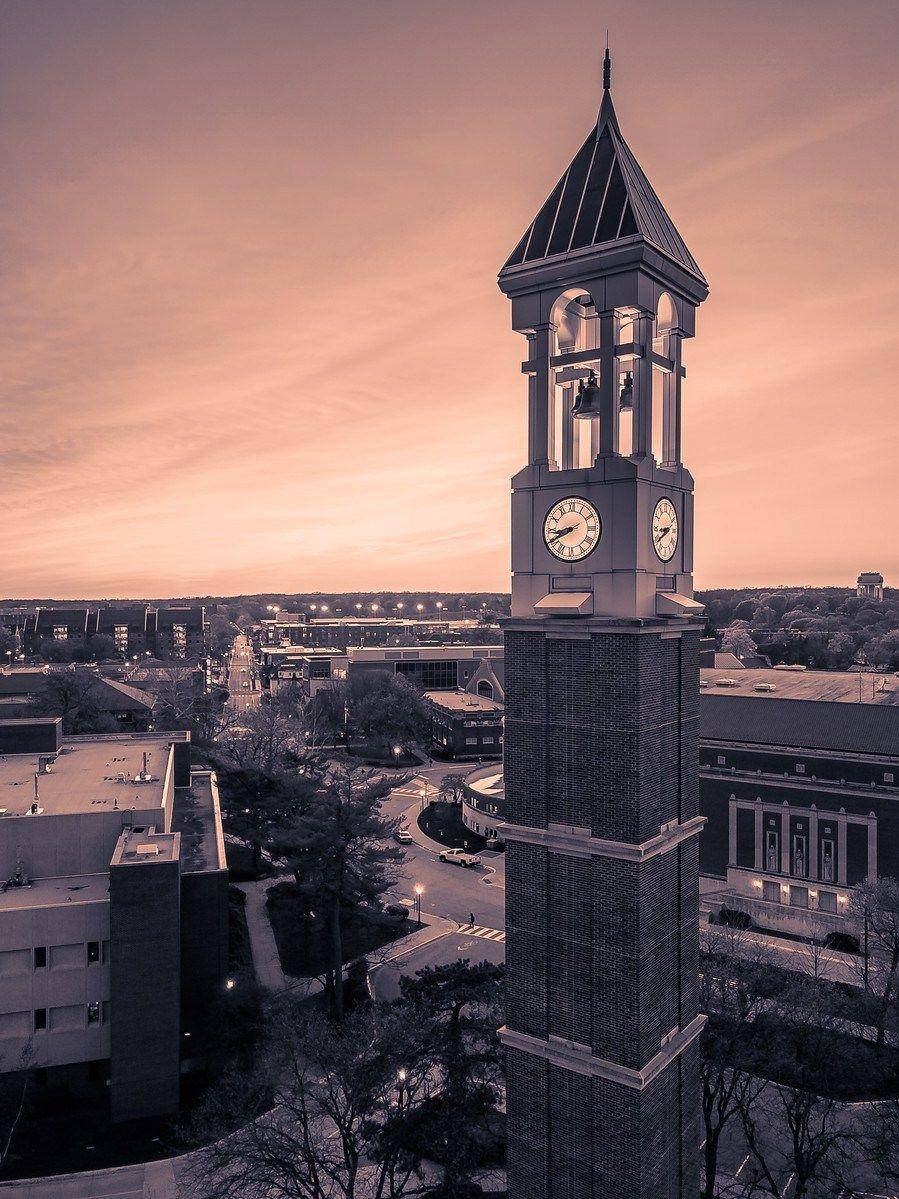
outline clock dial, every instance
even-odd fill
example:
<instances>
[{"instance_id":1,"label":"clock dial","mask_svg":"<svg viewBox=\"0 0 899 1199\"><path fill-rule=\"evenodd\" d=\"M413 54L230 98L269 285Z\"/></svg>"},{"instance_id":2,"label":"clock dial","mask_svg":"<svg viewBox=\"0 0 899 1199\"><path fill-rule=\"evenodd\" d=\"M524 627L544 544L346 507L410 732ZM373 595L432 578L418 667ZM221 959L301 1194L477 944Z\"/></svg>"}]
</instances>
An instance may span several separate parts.
<instances>
[{"instance_id":1,"label":"clock dial","mask_svg":"<svg viewBox=\"0 0 899 1199\"><path fill-rule=\"evenodd\" d=\"M547 514L544 523L543 535L546 546L555 557L562 561L578 561L583 559L596 547L602 535L602 521L594 505L579 497L567 497L554 504Z\"/></svg>"},{"instance_id":2,"label":"clock dial","mask_svg":"<svg viewBox=\"0 0 899 1199\"><path fill-rule=\"evenodd\" d=\"M675 553L678 544L679 530L677 513L670 499L664 498L657 502L652 516L652 538L655 551L660 560L667 562L671 560Z\"/></svg>"}]
</instances>

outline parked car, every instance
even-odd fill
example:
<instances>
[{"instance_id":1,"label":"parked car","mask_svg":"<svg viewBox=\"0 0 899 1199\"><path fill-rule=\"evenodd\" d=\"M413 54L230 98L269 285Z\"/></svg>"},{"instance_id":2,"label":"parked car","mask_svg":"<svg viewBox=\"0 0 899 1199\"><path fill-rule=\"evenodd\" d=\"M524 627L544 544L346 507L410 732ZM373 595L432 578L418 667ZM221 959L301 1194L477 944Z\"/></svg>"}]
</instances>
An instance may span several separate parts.
<instances>
[{"instance_id":1,"label":"parked car","mask_svg":"<svg viewBox=\"0 0 899 1199\"><path fill-rule=\"evenodd\" d=\"M720 687L735 687L739 685L737 680L730 678L720 678L715 680L715 686Z\"/></svg>"},{"instance_id":2,"label":"parked car","mask_svg":"<svg viewBox=\"0 0 899 1199\"><path fill-rule=\"evenodd\" d=\"M481 859L475 855L461 848L443 851L439 856L440 861L457 864L467 868L473 868L481 865Z\"/></svg>"},{"instance_id":3,"label":"parked car","mask_svg":"<svg viewBox=\"0 0 899 1199\"><path fill-rule=\"evenodd\" d=\"M775 684L768 682L762 682L757 684L753 687L755 691L768 693L776 690Z\"/></svg>"},{"instance_id":4,"label":"parked car","mask_svg":"<svg viewBox=\"0 0 899 1199\"><path fill-rule=\"evenodd\" d=\"M394 834L394 839L398 842L404 844L414 842L411 834L407 828L399 828Z\"/></svg>"}]
</instances>

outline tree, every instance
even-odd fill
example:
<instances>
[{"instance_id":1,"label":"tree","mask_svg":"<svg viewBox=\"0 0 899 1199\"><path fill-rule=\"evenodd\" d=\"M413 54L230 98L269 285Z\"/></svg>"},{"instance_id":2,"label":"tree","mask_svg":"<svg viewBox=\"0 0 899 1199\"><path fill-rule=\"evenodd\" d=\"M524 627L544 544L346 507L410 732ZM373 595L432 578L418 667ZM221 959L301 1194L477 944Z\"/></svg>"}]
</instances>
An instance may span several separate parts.
<instances>
[{"instance_id":1,"label":"tree","mask_svg":"<svg viewBox=\"0 0 899 1199\"><path fill-rule=\"evenodd\" d=\"M352 675L345 685L345 699L349 723L369 744L382 748L398 744L405 747L421 739L426 735L430 722L430 709L423 695L404 676L379 671Z\"/></svg>"},{"instance_id":2,"label":"tree","mask_svg":"<svg viewBox=\"0 0 899 1199\"><path fill-rule=\"evenodd\" d=\"M473 1188L473 1179L480 1166L485 1142L495 1135L492 1125L500 1095L502 1078L502 1051L496 1031L502 1020L504 967L485 961L472 967L466 959L420 971L414 978L404 977L400 980L401 998L396 1006L409 1012L410 1023L421 1030L419 1051L429 1063L431 1076L436 1082L435 1094L408 1112L400 1139L414 1157L429 1157L444 1166L441 1186L430 1193L448 1198L481 1192Z\"/></svg>"},{"instance_id":3,"label":"tree","mask_svg":"<svg viewBox=\"0 0 899 1199\"><path fill-rule=\"evenodd\" d=\"M28 1110L33 1080L32 1062L34 1054L33 1042L30 1037L25 1044L13 1069L6 1069L6 1064L0 1060L0 1067L4 1071L0 1076L0 1169L4 1166L11 1152L17 1132Z\"/></svg>"},{"instance_id":4,"label":"tree","mask_svg":"<svg viewBox=\"0 0 899 1199\"><path fill-rule=\"evenodd\" d=\"M0 626L0 666L4 666L9 663L18 651L18 645L16 637L14 633L10 632L7 628Z\"/></svg>"},{"instance_id":5,"label":"tree","mask_svg":"<svg viewBox=\"0 0 899 1199\"><path fill-rule=\"evenodd\" d=\"M336 1020L343 1019L343 930L346 911L357 905L375 903L396 881L403 858L402 850L388 841L400 822L382 816L380 809L382 799L405 780L387 780L359 767L335 766L325 776L317 779L304 807L290 824L278 829L276 852L286 858L299 889L307 896L315 910L322 912L328 930L331 953L325 984Z\"/></svg>"},{"instance_id":6,"label":"tree","mask_svg":"<svg viewBox=\"0 0 899 1199\"><path fill-rule=\"evenodd\" d=\"M745 1036L746 1026L768 1006L771 989L771 971L767 953L742 930L723 926L707 926L701 930L700 955L700 1008L708 1017L701 1044L700 1078L703 1130L704 1178L701 1199L713 1199L717 1193L718 1161L722 1136L742 1110L748 1110L761 1083L752 1072L753 1052Z\"/></svg>"},{"instance_id":7,"label":"tree","mask_svg":"<svg viewBox=\"0 0 899 1199\"><path fill-rule=\"evenodd\" d=\"M115 731L119 726L104 705L100 679L88 669L76 669L51 671L47 676L37 697L38 710L44 714L62 717L64 734L75 735Z\"/></svg>"},{"instance_id":8,"label":"tree","mask_svg":"<svg viewBox=\"0 0 899 1199\"><path fill-rule=\"evenodd\" d=\"M341 1025L331 1025L321 1014L304 1012L288 1001L273 1011L263 1052L257 1055L255 1067L227 1074L209 1094L191 1125L192 1138L207 1145L189 1182L190 1192L203 1199L396 1199L421 1191L414 1157L383 1130L415 1102L427 1083L427 1065L409 1055L408 1029L402 1012L356 1012ZM248 1121L235 1130L235 1117Z\"/></svg>"},{"instance_id":9,"label":"tree","mask_svg":"<svg viewBox=\"0 0 899 1199\"><path fill-rule=\"evenodd\" d=\"M226 659L234 642L235 632L233 624L226 615L217 612L212 614L209 619L207 632L208 644L211 655L220 660Z\"/></svg>"},{"instance_id":10,"label":"tree","mask_svg":"<svg viewBox=\"0 0 899 1199\"><path fill-rule=\"evenodd\" d=\"M440 782L439 791L441 796L448 797L452 802L460 804L464 793L464 789L466 776L464 772L449 772L442 777Z\"/></svg>"},{"instance_id":11,"label":"tree","mask_svg":"<svg viewBox=\"0 0 899 1199\"><path fill-rule=\"evenodd\" d=\"M857 884L852 891L848 913L865 938L865 958L863 968L863 985L873 1004L872 1018L877 1031L877 1049L882 1052L885 1042L886 1023L896 1003L899 984L899 881L885 875L874 882Z\"/></svg>"},{"instance_id":12,"label":"tree","mask_svg":"<svg viewBox=\"0 0 899 1199\"><path fill-rule=\"evenodd\" d=\"M723 631L721 643L722 651L735 654L738 658L751 657L756 655L758 651L758 646L748 632L745 626L733 624Z\"/></svg>"}]
</instances>

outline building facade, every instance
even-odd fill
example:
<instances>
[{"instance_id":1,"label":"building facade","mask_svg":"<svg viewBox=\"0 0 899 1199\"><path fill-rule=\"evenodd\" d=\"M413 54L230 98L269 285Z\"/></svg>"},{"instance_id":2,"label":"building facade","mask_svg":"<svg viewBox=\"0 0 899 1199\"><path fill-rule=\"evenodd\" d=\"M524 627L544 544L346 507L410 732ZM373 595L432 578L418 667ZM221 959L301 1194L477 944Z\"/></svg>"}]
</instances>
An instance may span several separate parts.
<instances>
[{"instance_id":1,"label":"building facade","mask_svg":"<svg viewBox=\"0 0 899 1199\"><path fill-rule=\"evenodd\" d=\"M502 756L503 736L503 704L471 691L441 690L425 692L431 712L431 740L433 752L438 756L462 760Z\"/></svg>"},{"instance_id":2,"label":"building facade","mask_svg":"<svg viewBox=\"0 0 899 1199\"><path fill-rule=\"evenodd\" d=\"M884 578L879 572L862 572L858 577L856 594L860 597L864 597L879 603L883 601L884 596L883 592Z\"/></svg>"},{"instance_id":3,"label":"building facade","mask_svg":"<svg viewBox=\"0 0 899 1199\"><path fill-rule=\"evenodd\" d=\"M0 826L0 994L0 1070L17 1070L25 1057L49 1079L108 1091L113 1120L124 1120L177 1111L183 1033L199 1026L224 986L228 960L227 866L214 775L191 771L189 734L101 735L63 738L59 718L0 721L0 787L5 805Z\"/></svg>"},{"instance_id":4,"label":"building facade","mask_svg":"<svg viewBox=\"0 0 899 1199\"><path fill-rule=\"evenodd\" d=\"M507 1055L508 1188L511 1199L619 1199L692 1199L699 1189L698 986L698 681L702 606L692 598L692 479L681 461L681 342L693 334L695 308L707 296L707 283L623 139L610 97L608 56L598 122L500 272L499 285L512 302L512 324L528 341L528 464L512 481L512 615L505 625L505 781L507 1024L501 1032Z\"/></svg>"},{"instance_id":5,"label":"building facade","mask_svg":"<svg viewBox=\"0 0 899 1199\"><path fill-rule=\"evenodd\" d=\"M108 637L115 643L116 650L124 659L150 655L165 660L201 659L207 654L207 623L203 605L191 605L158 609L144 605L131 605L124 607L77 608L39 607L22 620L21 631L24 653L39 657L52 643L62 643L74 650L89 649L91 638L98 634Z\"/></svg>"}]
</instances>

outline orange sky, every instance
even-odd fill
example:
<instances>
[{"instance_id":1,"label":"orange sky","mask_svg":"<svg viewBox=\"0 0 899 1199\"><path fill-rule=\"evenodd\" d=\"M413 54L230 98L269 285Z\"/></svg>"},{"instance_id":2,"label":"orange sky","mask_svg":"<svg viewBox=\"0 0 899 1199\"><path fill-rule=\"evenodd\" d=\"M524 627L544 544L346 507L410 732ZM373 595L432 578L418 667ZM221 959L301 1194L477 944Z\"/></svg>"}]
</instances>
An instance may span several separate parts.
<instances>
[{"instance_id":1,"label":"orange sky","mask_svg":"<svg viewBox=\"0 0 899 1199\"><path fill-rule=\"evenodd\" d=\"M687 355L685 458L697 480L696 585L852 582L860 569L878 569L899 584L897 153L899 26L893 0L709 0L684 4L523 0L3 0L0 24L0 595L139 595L355 588L505 588L508 584L508 477L523 464L526 388L518 366L525 353L494 276L595 120L603 31L611 27L614 100L624 133L713 287Z\"/></svg>"}]
</instances>

